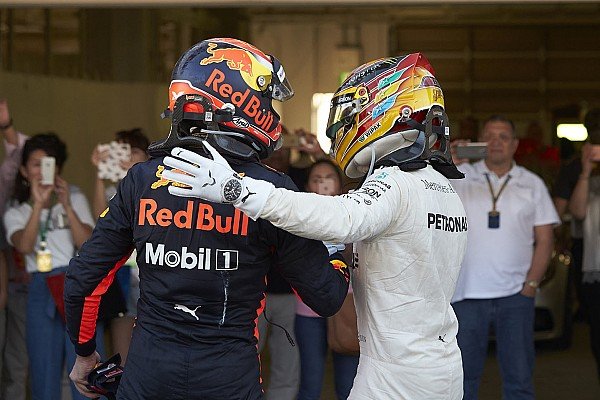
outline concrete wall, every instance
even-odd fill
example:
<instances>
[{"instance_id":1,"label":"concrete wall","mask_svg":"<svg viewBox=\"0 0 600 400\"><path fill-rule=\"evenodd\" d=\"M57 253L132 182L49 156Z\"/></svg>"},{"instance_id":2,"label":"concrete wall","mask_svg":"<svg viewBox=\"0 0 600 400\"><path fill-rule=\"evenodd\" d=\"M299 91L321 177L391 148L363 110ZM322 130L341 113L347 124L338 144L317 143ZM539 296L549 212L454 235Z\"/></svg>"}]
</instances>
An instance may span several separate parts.
<instances>
[{"instance_id":1,"label":"concrete wall","mask_svg":"<svg viewBox=\"0 0 600 400\"><path fill-rule=\"evenodd\" d=\"M169 122L161 120L159 115L167 104L167 85L150 84L104 83L89 81L0 72L0 96L9 100L9 104L15 127L26 134L54 131L68 144L69 158L65 166L64 176L68 181L81 187L87 194L91 196L95 171L90 162L91 152L97 143L110 141L118 130L141 127L153 141L167 135L169 127Z\"/></svg>"},{"instance_id":2,"label":"concrete wall","mask_svg":"<svg viewBox=\"0 0 600 400\"><path fill-rule=\"evenodd\" d=\"M262 50L276 56L283 64L289 79L295 91L295 96L281 106L283 121L291 129L301 128L310 129L312 94L322 92L334 92L340 85L340 73L351 69L365 62L388 55L388 25L384 22L364 22L353 24L345 24L343 20L336 18L323 19L312 16L294 16L286 18L281 16L276 19L271 18L265 19L255 18L250 26L253 43ZM346 50L355 48L358 53L356 62L351 60L345 63L338 60L340 54L347 54Z\"/></svg>"}]
</instances>

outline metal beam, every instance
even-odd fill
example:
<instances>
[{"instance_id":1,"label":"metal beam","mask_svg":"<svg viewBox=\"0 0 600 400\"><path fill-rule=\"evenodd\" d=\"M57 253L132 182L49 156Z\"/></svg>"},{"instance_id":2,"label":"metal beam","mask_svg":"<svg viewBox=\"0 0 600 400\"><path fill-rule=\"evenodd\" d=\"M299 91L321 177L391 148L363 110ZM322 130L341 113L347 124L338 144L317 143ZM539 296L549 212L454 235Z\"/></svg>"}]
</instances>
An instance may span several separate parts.
<instances>
[{"instance_id":1,"label":"metal beam","mask_svg":"<svg viewBox=\"0 0 600 400\"><path fill-rule=\"evenodd\" d=\"M195 7L241 7L246 8L250 7L299 6L366 6L389 5L419 5L452 4L542 4L596 3L597 0L521 0L407 0L289 0L255 0L251 1L229 0L174 0L170 1L160 0L0 0L0 7L21 7L25 6L48 7L74 6L81 7L176 7L180 6Z\"/></svg>"}]
</instances>

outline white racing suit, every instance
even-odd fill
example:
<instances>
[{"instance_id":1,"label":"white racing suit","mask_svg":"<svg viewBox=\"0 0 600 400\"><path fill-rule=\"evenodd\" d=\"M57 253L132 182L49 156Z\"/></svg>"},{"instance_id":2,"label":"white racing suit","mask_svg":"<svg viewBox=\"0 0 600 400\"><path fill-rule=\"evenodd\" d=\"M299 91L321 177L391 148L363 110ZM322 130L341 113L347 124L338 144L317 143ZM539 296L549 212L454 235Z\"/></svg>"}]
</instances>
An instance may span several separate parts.
<instances>
[{"instance_id":1,"label":"white racing suit","mask_svg":"<svg viewBox=\"0 0 600 400\"><path fill-rule=\"evenodd\" d=\"M467 237L466 215L462 203L447 179L431 166L416 171L404 172L397 167L387 167L376 170L359 189L349 194L333 197L274 189L260 215L278 227L304 237L338 243L355 243L355 268L352 275L360 345L360 363L349 399L405 400L462 399L463 378L461 356L456 338L458 323L450 304L465 250Z\"/></svg>"}]
</instances>

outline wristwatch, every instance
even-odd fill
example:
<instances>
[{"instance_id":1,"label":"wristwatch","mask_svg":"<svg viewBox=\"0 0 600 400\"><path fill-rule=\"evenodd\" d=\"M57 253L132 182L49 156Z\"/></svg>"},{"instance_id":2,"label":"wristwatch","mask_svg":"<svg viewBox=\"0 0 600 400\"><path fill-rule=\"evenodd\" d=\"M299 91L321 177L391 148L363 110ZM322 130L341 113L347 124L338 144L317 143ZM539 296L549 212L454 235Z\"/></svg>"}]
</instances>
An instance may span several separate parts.
<instances>
[{"instance_id":1,"label":"wristwatch","mask_svg":"<svg viewBox=\"0 0 600 400\"><path fill-rule=\"evenodd\" d=\"M529 280L525 282L526 285L533 288L537 289L539 286L540 282L536 280Z\"/></svg>"}]
</instances>

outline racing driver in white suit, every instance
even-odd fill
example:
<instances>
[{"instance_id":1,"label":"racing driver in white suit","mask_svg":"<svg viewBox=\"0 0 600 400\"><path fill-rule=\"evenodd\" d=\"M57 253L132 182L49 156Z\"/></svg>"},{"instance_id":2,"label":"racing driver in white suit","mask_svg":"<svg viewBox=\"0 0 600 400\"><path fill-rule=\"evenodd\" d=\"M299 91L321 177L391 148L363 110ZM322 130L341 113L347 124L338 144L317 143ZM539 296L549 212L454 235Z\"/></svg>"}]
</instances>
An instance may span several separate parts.
<instances>
[{"instance_id":1,"label":"racing driver in white suit","mask_svg":"<svg viewBox=\"0 0 600 400\"><path fill-rule=\"evenodd\" d=\"M327 133L332 140L332 155L349 178L367 177L360 188L347 194L333 197L274 188L272 184L237 174L207 142L204 156L177 147L164 162L175 169L163 172L163 177L184 185L168 187L172 195L197 197L216 202L231 203L253 219L263 218L293 234L334 243L355 243L355 267L352 274L360 347L360 363L349 399L405 400L462 399L463 374L460 351L456 339L458 323L450 303L455 287L467 240L467 225L465 211L449 180L464 177L453 164L449 152L449 131L442 93L431 66L421 53L377 60L355 69L333 96Z\"/></svg>"}]
</instances>

